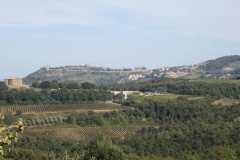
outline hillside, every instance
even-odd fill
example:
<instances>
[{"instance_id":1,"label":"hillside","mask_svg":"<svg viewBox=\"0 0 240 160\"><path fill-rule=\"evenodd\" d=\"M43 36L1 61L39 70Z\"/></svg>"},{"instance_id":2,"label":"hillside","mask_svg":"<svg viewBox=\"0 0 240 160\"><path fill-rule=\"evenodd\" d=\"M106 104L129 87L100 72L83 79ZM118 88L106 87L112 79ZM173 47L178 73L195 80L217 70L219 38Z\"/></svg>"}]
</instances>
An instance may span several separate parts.
<instances>
[{"instance_id":1,"label":"hillside","mask_svg":"<svg viewBox=\"0 0 240 160\"><path fill-rule=\"evenodd\" d=\"M120 83L134 81L144 81L152 78L159 77L170 77L174 78L181 77L192 79L211 78L221 78L226 79L238 76L240 75L240 56L236 55L231 56L227 56L223 57L213 60L208 60L208 61L196 64L170 67L166 67L153 69L148 69L144 67L136 67L133 69L129 68L125 68L117 69L106 67L101 67L86 65L78 65L55 67L51 67L47 66L40 69L30 74L23 79L25 84L32 84L33 82L44 81L50 81L54 79L63 82L79 82L77 83L90 82L96 84L101 84Z\"/></svg>"},{"instance_id":2,"label":"hillside","mask_svg":"<svg viewBox=\"0 0 240 160\"><path fill-rule=\"evenodd\" d=\"M114 84L100 86L93 89L85 89L81 88L75 89L43 89L39 91L32 88L24 89L3 89L0 93L2 107L0 107L0 114L4 114L4 118L0 118L0 126L2 119L5 125L2 134L0 130L0 136L13 140L11 135L14 122L21 118L23 126L25 126L24 132L19 134L19 139L17 143L13 142L12 147L15 155L7 152L7 147L3 149L7 154L6 158L13 158L17 160L21 157L31 157L26 160L41 159L62 159L68 155L68 159L84 160L88 159L78 155L86 155L98 142L100 146L109 142L112 149L116 148L125 154L126 160L135 159L137 160L152 159L164 160L175 159L183 160L188 159L240 159L240 153L239 133L240 123L240 80L210 79L191 80L179 78L158 78L156 79L142 82ZM127 99L119 98L117 99L106 90L126 90L135 90L144 92L144 94L130 94ZM100 150L94 148L94 153ZM114 100L114 104L109 102ZM53 158L49 158L50 154Z\"/></svg>"},{"instance_id":3,"label":"hillside","mask_svg":"<svg viewBox=\"0 0 240 160\"><path fill-rule=\"evenodd\" d=\"M207 65L199 67L204 70L205 70L205 73L202 74L206 77L210 77L215 78L213 77L221 78L225 78L233 76L238 76L240 73L240 56L236 55L234 56L228 56L219 58L215 60L213 60L207 61Z\"/></svg>"},{"instance_id":4,"label":"hillside","mask_svg":"<svg viewBox=\"0 0 240 160\"><path fill-rule=\"evenodd\" d=\"M78 65L80 66L67 66L55 67L55 68L47 66L40 69L24 78L23 80L25 84L31 84L32 82L43 81L51 80L55 79L59 81L67 83L70 82L80 82L78 83L86 82L90 82L96 84L106 84L120 82L118 83L134 80L144 79L144 77L148 75L152 72L144 67L137 67L133 70L128 68L116 69L105 67L99 67L87 65L81 66L83 65Z\"/></svg>"}]
</instances>

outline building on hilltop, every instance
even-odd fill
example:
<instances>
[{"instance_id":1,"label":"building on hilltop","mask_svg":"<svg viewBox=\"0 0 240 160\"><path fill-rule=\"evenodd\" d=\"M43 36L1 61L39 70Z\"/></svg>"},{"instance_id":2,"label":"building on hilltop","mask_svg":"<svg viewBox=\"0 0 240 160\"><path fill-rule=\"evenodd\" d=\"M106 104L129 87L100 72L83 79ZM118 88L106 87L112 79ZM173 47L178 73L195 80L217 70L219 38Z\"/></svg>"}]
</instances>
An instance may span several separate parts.
<instances>
[{"instance_id":1,"label":"building on hilltop","mask_svg":"<svg viewBox=\"0 0 240 160\"><path fill-rule=\"evenodd\" d=\"M137 67L135 65L135 70L147 70L147 68L145 66Z\"/></svg>"},{"instance_id":2,"label":"building on hilltop","mask_svg":"<svg viewBox=\"0 0 240 160\"><path fill-rule=\"evenodd\" d=\"M22 83L22 79L20 78L7 78L9 79L4 79L5 84L8 86L19 86L24 85Z\"/></svg>"}]
</instances>

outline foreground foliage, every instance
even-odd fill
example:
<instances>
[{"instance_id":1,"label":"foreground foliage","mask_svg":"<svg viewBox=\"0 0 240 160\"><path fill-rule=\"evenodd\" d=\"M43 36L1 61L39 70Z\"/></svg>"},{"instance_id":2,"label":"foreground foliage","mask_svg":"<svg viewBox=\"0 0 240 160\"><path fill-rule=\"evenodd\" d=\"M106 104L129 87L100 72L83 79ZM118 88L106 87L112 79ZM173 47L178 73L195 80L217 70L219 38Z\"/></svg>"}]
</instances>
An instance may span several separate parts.
<instances>
[{"instance_id":1,"label":"foreground foliage","mask_svg":"<svg viewBox=\"0 0 240 160\"><path fill-rule=\"evenodd\" d=\"M0 156L5 155L3 154L7 155L6 154L4 151L4 146L10 146L14 140L15 143L16 142L18 141L18 134L19 132L23 132L24 128L24 126L22 120L23 119L19 119L18 121L18 124L15 126L14 126L11 128L7 130L7 129L5 129L4 125L3 124L4 116L5 115L1 116L0 125L0 133L5 130L6 130L8 131L5 132L5 136L4 137L0 136Z\"/></svg>"}]
</instances>

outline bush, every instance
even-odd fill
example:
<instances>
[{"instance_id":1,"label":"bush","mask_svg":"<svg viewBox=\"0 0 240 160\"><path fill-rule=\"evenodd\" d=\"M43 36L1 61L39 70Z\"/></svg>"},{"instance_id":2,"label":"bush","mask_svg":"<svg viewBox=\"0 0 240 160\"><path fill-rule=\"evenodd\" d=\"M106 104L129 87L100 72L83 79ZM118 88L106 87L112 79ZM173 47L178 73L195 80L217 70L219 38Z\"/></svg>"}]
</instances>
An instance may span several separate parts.
<instances>
[{"instance_id":1,"label":"bush","mask_svg":"<svg viewBox=\"0 0 240 160\"><path fill-rule=\"evenodd\" d=\"M49 119L46 117L44 118L45 124L49 124Z\"/></svg>"},{"instance_id":2,"label":"bush","mask_svg":"<svg viewBox=\"0 0 240 160\"><path fill-rule=\"evenodd\" d=\"M76 125L76 119L73 115L69 115L67 121L67 123Z\"/></svg>"},{"instance_id":3,"label":"bush","mask_svg":"<svg viewBox=\"0 0 240 160\"><path fill-rule=\"evenodd\" d=\"M36 124L36 123L35 119L32 119L31 122L32 122L32 126L35 126Z\"/></svg>"},{"instance_id":4,"label":"bush","mask_svg":"<svg viewBox=\"0 0 240 160\"><path fill-rule=\"evenodd\" d=\"M16 110L16 114L19 115L20 115L24 112L21 110Z\"/></svg>"},{"instance_id":5,"label":"bush","mask_svg":"<svg viewBox=\"0 0 240 160\"><path fill-rule=\"evenodd\" d=\"M53 117L53 119L54 123L58 123L58 119L55 117Z\"/></svg>"},{"instance_id":6,"label":"bush","mask_svg":"<svg viewBox=\"0 0 240 160\"><path fill-rule=\"evenodd\" d=\"M62 117L57 117L57 118L59 122L63 122L63 121Z\"/></svg>"},{"instance_id":7,"label":"bush","mask_svg":"<svg viewBox=\"0 0 240 160\"><path fill-rule=\"evenodd\" d=\"M27 122L26 120L27 126L32 126L32 124L31 120L27 120Z\"/></svg>"},{"instance_id":8,"label":"bush","mask_svg":"<svg viewBox=\"0 0 240 160\"><path fill-rule=\"evenodd\" d=\"M52 117L49 117L49 123L52 124L54 123L54 121Z\"/></svg>"},{"instance_id":9,"label":"bush","mask_svg":"<svg viewBox=\"0 0 240 160\"><path fill-rule=\"evenodd\" d=\"M27 125L26 121L23 121L23 125L26 126L27 126Z\"/></svg>"},{"instance_id":10,"label":"bush","mask_svg":"<svg viewBox=\"0 0 240 160\"><path fill-rule=\"evenodd\" d=\"M44 119L41 119L40 121L41 125L45 125L45 123Z\"/></svg>"},{"instance_id":11,"label":"bush","mask_svg":"<svg viewBox=\"0 0 240 160\"><path fill-rule=\"evenodd\" d=\"M37 125L41 125L41 123L39 119L36 119L36 123Z\"/></svg>"}]
</instances>

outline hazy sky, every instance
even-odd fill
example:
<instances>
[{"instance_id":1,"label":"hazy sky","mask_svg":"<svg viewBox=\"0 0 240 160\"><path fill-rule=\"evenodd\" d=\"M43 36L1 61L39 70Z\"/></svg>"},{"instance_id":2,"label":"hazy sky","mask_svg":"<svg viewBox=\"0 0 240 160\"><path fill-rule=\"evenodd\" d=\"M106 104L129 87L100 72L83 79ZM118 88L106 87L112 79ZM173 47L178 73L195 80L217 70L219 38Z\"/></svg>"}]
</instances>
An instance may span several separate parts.
<instances>
[{"instance_id":1,"label":"hazy sky","mask_svg":"<svg viewBox=\"0 0 240 160\"><path fill-rule=\"evenodd\" d=\"M52 67L56 67L66 65L82 65L89 64L93 66L102 66L116 68L140 66L144 66L150 69L162 67L197 63L208 60L228 55L240 55L240 0L203 0L199 1L187 0L117 0L119 1L108 0L0 0L0 79L12 77L18 77L22 78L44 66L48 65Z\"/></svg>"}]
</instances>

